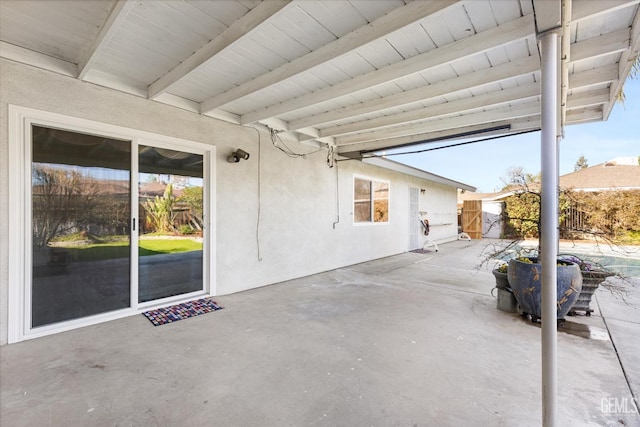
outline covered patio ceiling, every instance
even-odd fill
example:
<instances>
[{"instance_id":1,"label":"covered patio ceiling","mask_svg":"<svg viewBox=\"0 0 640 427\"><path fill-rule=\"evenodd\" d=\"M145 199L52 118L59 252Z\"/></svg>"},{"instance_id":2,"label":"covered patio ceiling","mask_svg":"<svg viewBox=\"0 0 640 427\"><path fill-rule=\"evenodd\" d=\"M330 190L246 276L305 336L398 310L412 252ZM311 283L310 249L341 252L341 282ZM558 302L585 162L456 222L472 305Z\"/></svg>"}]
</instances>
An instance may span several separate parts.
<instances>
[{"instance_id":1,"label":"covered patio ceiling","mask_svg":"<svg viewBox=\"0 0 640 427\"><path fill-rule=\"evenodd\" d=\"M265 126L303 142L333 145L338 154L356 158L367 152L429 141L479 134L509 134L540 129L540 56L536 35L554 28L562 29L559 97L562 126L607 119L625 80L637 59L640 46L640 0L577 1L529 0L418 1L398 0L268 1L246 0L208 1L190 0L0 1L0 53L1 57L241 125Z\"/></svg>"}]
</instances>

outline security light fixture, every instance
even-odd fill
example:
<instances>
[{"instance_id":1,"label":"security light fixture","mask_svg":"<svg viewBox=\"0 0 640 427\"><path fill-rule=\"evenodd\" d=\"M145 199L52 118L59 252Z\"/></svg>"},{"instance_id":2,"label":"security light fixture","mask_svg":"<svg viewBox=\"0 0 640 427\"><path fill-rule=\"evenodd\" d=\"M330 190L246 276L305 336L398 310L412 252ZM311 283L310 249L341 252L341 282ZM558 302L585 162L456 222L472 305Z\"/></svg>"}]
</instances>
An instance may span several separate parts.
<instances>
[{"instance_id":1,"label":"security light fixture","mask_svg":"<svg viewBox=\"0 0 640 427\"><path fill-rule=\"evenodd\" d=\"M241 149L237 149L235 152L236 155L245 160L248 160L250 156L250 154L246 152Z\"/></svg>"},{"instance_id":2,"label":"security light fixture","mask_svg":"<svg viewBox=\"0 0 640 427\"><path fill-rule=\"evenodd\" d=\"M250 156L250 154L241 149L238 149L233 152L227 157L227 161L230 163L236 163L240 162L241 159L248 160Z\"/></svg>"}]
</instances>

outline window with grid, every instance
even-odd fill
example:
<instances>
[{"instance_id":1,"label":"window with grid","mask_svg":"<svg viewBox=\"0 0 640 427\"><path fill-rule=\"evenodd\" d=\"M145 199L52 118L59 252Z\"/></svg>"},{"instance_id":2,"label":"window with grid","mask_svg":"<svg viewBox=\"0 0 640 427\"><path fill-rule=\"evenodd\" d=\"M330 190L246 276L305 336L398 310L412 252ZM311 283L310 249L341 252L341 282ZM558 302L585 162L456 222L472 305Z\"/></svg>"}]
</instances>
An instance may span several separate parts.
<instances>
[{"instance_id":1,"label":"window with grid","mask_svg":"<svg viewBox=\"0 0 640 427\"><path fill-rule=\"evenodd\" d=\"M368 178L360 177L354 177L354 222L359 223L384 223L389 221L389 183Z\"/></svg>"}]
</instances>

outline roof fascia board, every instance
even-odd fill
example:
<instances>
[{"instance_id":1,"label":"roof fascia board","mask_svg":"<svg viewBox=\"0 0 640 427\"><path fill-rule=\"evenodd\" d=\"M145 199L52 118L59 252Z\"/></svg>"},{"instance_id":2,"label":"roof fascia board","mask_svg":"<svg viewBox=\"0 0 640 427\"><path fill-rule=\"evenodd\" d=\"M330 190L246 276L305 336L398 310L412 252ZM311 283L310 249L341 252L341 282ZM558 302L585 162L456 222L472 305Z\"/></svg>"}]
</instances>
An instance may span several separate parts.
<instances>
[{"instance_id":1,"label":"roof fascia board","mask_svg":"<svg viewBox=\"0 0 640 427\"><path fill-rule=\"evenodd\" d=\"M480 136L486 137L491 136L507 136L514 133L540 129L540 122L539 118L529 118L511 122L505 121L491 123L488 127L487 124L460 127L443 131L426 133L355 144L336 146L336 152L347 157L355 157L359 158L364 153L374 152L386 149L400 148L424 144L465 139Z\"/></svg>"},{"instance_id":2,"label":"roof fascia board","mask_svg":"<svg viewBox=\"0 0 640 427\"><path fill-rule=\"evenodd\" d=\"M454 187L468 191L474 192L476 191L476 187L453 180L416 168L381 157L371 157L362 159L363 163L369 164L398 172L407 175L412 176L448 186Z\"/></svg>"},{"instance_id":3,"label":"roof fascia board","mask_svg":"<svg viewBox=\"0 0 640 427\"><path fill-rule=\"evenodd\" d=\"M622 78L611 85L610 97L611 101L605 108L603 112L603 120L607 120L612 110L615 103L614 101L622 90L626 79L629 75L634 64L638 59L640 48L640 10L636 15L632 24L629 49L622 53L619 63L618 75Z\"/></svg>"}]
</instances>

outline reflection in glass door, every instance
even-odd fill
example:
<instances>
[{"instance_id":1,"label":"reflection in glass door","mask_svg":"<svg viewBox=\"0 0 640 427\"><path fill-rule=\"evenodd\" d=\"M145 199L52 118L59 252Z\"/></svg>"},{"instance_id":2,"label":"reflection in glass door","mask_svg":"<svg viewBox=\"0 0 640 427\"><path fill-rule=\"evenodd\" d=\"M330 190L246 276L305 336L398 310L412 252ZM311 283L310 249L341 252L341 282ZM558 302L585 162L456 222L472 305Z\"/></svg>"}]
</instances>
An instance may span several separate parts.
<instances>
[{"instance_id":1,"label":"reflection in glass door","mask_svg":"<svg viewBox=\"0 0 640 427\"><path fill-rule=\"evenodd\" d=\"M32 125L31 201L32 211L31 326L36 327L130 307L130 187L131 142Z\"/></svg>"},{"instance_id":2,"label":"reflection in glass door","mask_svg":"<svg viewBox=\"0 0 640 427\"><path fill-rule=\"evenodd\" d=\"M28 320L31 328L35 328L128 308L137 308L138 304L190 293L204 291L203 269L204 207L204 155L147 145L139 145L132 141L34 125L31 129L31 279L26 288L30 308ZM133 187L132 162L137 158L137 190ZM135 234L138 251L132 254L132 226Z\"/></svg>"},{"instance_id":3,"label":"reflection in glass door","mask_svg":"<svg viewBox=\"0 0 640 427\"><path fill-rule=\"evenodd\" d=\"M140 303L203 290L203 192L204 188L203 171L203 155L145 145L138 145L138 299Z\"/></svg>"}]
</instances>

